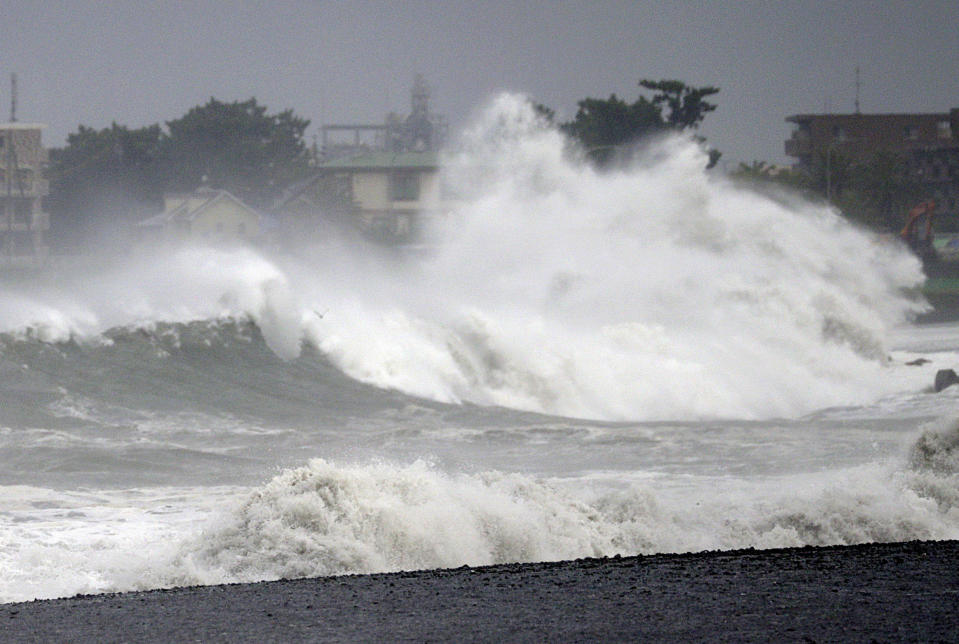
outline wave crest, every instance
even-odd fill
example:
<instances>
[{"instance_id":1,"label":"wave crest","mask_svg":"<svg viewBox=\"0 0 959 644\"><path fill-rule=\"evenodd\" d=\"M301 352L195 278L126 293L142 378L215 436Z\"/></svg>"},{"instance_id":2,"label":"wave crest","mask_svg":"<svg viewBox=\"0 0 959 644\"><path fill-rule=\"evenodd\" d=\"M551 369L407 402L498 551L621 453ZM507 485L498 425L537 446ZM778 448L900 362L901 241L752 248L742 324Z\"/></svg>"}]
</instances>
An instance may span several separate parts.
<instances>
[{"instance_id":1,"label":"wave crest","mask_svg":"<svg viewBox=\"0 0 959 644\"><path fill-rule=\"evenodd\" d=\"M565 497L545 483L519 475L487 473L473 477L445 475L421 462L403 468L381 463L368 466L340 467L316 458L307 466L286 471L247 498L225 524L205 533L202 547L187 554L193 567L217 571L232 579L254 579L490 564L502 561L528 561L603 554L610 546L593 525L596 512Z\"/></svg>"},{"instance_id":2,"label":"wave crest","mask_svg":"<svg viewBox=\"0 0 959 644\"><path fill-rule=\"evenodd\" d=\"M199 540L184 544L175 567L190 569L202 583L405 570L662 552L825 545L959 537L959 498L955 476L930 474L917 478L911 470L871 465L818 477L765 481L758 490L732 490L717 482L677 492L636 485L610 491L574 483L499 472L450 475L422 461L404 467L386 463L344 466L316 458L306 466L286 471L248 496L235 510L208 528Z\"/></svg>"},{"instance_id":3,"label":"wave crest","mask_svg":"<svg viewBox=\"0 0 959 644\"><path fill-rule=\"evenodd\" d=\"M436 244L425 259L328 244L306 258L270 258L248 249L188 249L135 260L99 273L70 276L63 286L0 296L0 333L33 328L35 336L52 342L99 335L112 328L247 316L255 321L269 347L284 360L296 357L304 340L323 351L349 377L384 388L445 402L471 402L561 415L614 420L793 417L831 406L867 404L903 388L885 369L887 331L924 308L903 293L923 280L918 260L897 245L881 243L846 223L830 208L749 193L707 172L704 151L692 140L679 137L656 141L614 170L599 172L571 153L563 135L537 117L524 97L499 96L448 158L441 182L453 191L450 210L428 235Z\"/></svg>"}]
</instances>

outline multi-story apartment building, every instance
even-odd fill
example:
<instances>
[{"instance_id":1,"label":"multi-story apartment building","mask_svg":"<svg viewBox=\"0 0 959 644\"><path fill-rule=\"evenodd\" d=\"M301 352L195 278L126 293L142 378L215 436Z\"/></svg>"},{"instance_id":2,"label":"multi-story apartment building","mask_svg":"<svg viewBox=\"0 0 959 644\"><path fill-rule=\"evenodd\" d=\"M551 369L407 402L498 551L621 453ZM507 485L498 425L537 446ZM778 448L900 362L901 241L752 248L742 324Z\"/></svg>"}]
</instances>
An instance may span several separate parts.
<instances>
[{"instance_id":1,"label":"multi-story apartment building","mask_svg":"<svg viewBox=\"0 0 959 644\"><path fill-rule=\"evenodd\" d=\"M17 122L0 123L0 267L22 267L37 266L45 260L47 253L44 235L49 228L49 215L42 209L42 198L49 193L49 186L42 173L48 159L47 152L42 146L41 139L42 124Z\"/></svg>"},{"instance_id":2,"label":"multi-story apartment building","mask_svg":"<svg viewBox=\"0 0 959 644\"><path fill-rule=\"evenodd\" d=\"M786 120L796 126L791 136L785 143L785 154L794 158L796 169L811 171L816 164L827 164L840 156L851 161L865 161L878 152L892 153L900 156L905 162L911 176L920 184L924 199L934 199L937 204L937 215L959 216L959 107L944 113L897 114L802 114L789 116Z\"/></svg>"}]
</instances>

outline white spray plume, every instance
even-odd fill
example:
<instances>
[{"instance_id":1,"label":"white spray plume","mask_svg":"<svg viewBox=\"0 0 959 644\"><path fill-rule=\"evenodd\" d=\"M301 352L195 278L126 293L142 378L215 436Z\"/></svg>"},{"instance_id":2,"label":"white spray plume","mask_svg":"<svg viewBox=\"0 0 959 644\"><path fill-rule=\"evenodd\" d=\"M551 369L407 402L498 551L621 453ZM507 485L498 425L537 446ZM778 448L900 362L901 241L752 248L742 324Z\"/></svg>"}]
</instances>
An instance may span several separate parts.
<instances>
[{"instance_id":1,"label":"white spray plume","mask_svg":"<svg viewBox=\"0 0 959 644\"><path fill-rule=\"evenodd\" d=\"M574 157L562 135L539 119L523 96L502 95L464 135L460 151L447 157L444 180L457 197L449 217L432 233L442 241L435 256L419 273L407 274L387 296L338 308L310 334L346 372L360 379L439 400L475 402L579 416L620 419L795 415L828 405L865 403L901 385L890 383L884 369L886 332L923 308L903 293L923 280L918 261L896 245L881 244L826 207L774 200L736 187L706 171L707 157L699 145L682 137L662 139L619 168L601 173Z\"/></svg>"},{"instance_id":2,"label":"white spray plume","mask_svg":"<svg viewBox=\"0 0 959 644\"><path fill-rule=\"evenodd\" d=\"M764 197L741 189L706 171L707 159L699 144L680 137L662 139L614 170L600 172L576 157L563 135L537 117L524 96L501 95L464 134L458 152L446 157L443 180L452 196L449 214L429 232L436 245L428 259L404 261L329 244L307 259L269 259L249 249L183 249L169 256L139 257L122 267L29 295L10 291L0 298L0 332L33 327L43 339L56 340L132 324L248 315L259 324L270 347L284 359L296 357L303 339L316 345L347 375L378 386L446 402L470 402L606 420L794 416L827 406L867 403L904 387L884 367L887 331L923 308L903 293L923 280L918 260L897 245L880 243L826 207Z\"/></svg>"}]
</instances>

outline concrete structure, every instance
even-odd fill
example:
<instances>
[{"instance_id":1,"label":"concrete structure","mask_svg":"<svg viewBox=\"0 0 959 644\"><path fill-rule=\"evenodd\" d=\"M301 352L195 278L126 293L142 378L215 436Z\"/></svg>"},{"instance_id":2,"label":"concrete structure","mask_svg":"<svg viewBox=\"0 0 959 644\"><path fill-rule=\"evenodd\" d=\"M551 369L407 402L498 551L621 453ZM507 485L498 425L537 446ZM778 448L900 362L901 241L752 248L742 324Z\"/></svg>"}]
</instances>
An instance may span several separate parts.
<instances>
[{"instance_id":1,"label":"concrete structure","mask_svg":"<svg viewBox=\"0 0 959 644\"><path fill-rule=\"evenodd\" d=\"M176 243L237 244L257 241L263 234L263 220L258 212L227 191L202 187L191 194L169 194L164 196L164 212L136 224L141 241Z\"/></svg>"},{"instance_id":2,"label":"concrete structure","mask_svg":"<svg viewBox=\"0 0 959 644\"><path fill-rule=\"evenodd\" d=\"M411 112L405 119L390 113L383 125L327 125L322 128L322 148L315 150L314 166L316 171L312 177L287 189L270 209L280 222L280 237L288 243L321 242L323 236L331 232L331 226L352 227L382 241L402 243L414 240L425 221L447 211L441 199L438 152L448 138L448 126L444 118L429 112L429 91L423 78L417 74L411 92Z\"/></svg>"},{"instance_id":3,"label":"concrete structure","mask_svg":"<svg viewBox=\"0 0 959 644\"><path fill-rule=\"evenodd\" d=\"M395 153L379 151L338 158L319 164L313 177L295 190L289 191L277 206L277 211L287 213L286 229L295 227L294 220L307 221L311 213L321 213L325 223L339 222L351 224L371 236L384 241L401 242L412 240L427 219L444 215L447 209L441 197L438 156L436 152L405 152ZM323 227L314 215L312 227Z\"/></svg>"},{"instance_id":4,"label":"concrete structure","mask_svg":"<svg viewBox=\"0 0 959 644\"><path fill-rule=\"evenodd\" d=\"M446 143L449 133L449 126L444 116L430 112L430 91L423 77L416 74L411 91L410 113L405 119L394 113L388 114L383 124L339 124L325 125L321 128L322 136L322 146L318 152L319 157L324 160L368 152L414 152L437 151Z\"/></svg>"},{"instance_id":5,"label":"concrete structure","mask_svg":"<svg viewBox=\"0 0 959 644\"><path fill-rule=\"evenodd\" d=\"M42 175L48 160L47 151L42 147L41 134L44 125L36 123L13 122L0 123L0 267L33 267L41 265L46 259L48 251L43 234L50 229L50 216L42 209L42 198L49 193L49 185Z\"/></svg>"},{"instance_id":6,"label":"concrete structure","mask_svg":"<svg viewBox=\"0 0 959 644\"><path fill-rule=\"evenodd\" d=\"M925 198L936 199L938 215L959 216L959 107L944 113L904 114L804 114L789 116L786 120L797 126L785 144L785 154L794 158L796 169L810 171L817 164L822 164L841 156L852 161L865 160L880 151L898 155L906 162L910 175L919 182Z\"/></svg>"}]
</instances>

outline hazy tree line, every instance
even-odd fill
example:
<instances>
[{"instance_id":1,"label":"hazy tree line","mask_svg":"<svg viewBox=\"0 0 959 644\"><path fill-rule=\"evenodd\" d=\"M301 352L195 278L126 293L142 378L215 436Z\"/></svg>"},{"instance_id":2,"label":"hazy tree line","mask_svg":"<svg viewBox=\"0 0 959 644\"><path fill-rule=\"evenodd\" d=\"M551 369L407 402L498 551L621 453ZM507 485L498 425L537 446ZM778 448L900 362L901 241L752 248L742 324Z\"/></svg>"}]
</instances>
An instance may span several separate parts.
<instances>
[{"instance_id":1,"label":"hazy tree line","mask_svg":"<svg viewBox=\"0 0 959 644\"><path fill-rule=\"evenodd\" d=\"M226 189L256 207L267 207L286 186L310 174L310 156L303 136L310 122L288 110L272 114L254 99L227 103L211 98L206 104L192 108L180 118L134 130L115 123L101 131L82 125L69 136L65 147L50 151L50 195L45 203L54 220L51 233L53 244L64 249L88 236L122 229L160 210L164 192L191 192L202 184ZM834 152L818 161L809 174L773 167L763 162L741 165L731 174L758 189L785 186L811 197L831 200L848 216L872 227L890 229L901 225L903 210L917 198L918 188L904 160L881 152L865 162L854 162ZM578 102L574 118L558 126L600 167L611 164L619 152L642 137L669 131L695 131L717 104L708 100L720 91L715 87L691 87L678 80L643 80L638 86L653 93L630 102L612 94L607 99L585 98ZM555 120L555 111L543 105L535 106L550 122ZM721 153L709 150L711 168Z\"/></svg>"},{"instance_id":2,"label":"hazy tree line","mask_svg":"<svg viewBox=\"0 0 959 644\"><path fill-rule=\"evenodd\" d=\"M272 115L254 99L225 103L212 98L205 105L194 107L178 119L137 129L115 124L100 130L80 125L77 132L69 134L66 147L51 150L48 174L52 190L45 204L53 219L50 236L55 245L68 249L88 236L118 231L160 210L164 192L191 192L203 184L228 190L254 206L265 207L288 185L309 173L309 154L303 137L309 121L295 115L290 109Z\"/></svg>"},{"instance_id":3,"label":"hazy tree line","mask_svg":"<svg viewBox=\"0 0 959 644\"><path fill-rule=\"evenodd\" d=\"M773 190L784 188L797 192L809 199L828 202L842 212L844 216L865 226L879 231L894 232L902 228L906 212L925 196L923 188L904 156L888 151L880 150L863 158L853 158L834 151L825 151L817 155L808 171L776 167L764 162L741 163L731 174L739 181L759 190Z\"/></svg>"},{"instance_id":4,"label":"hazy tree line","mask_svg":"<svg viewBox=\"0 0 959 644\"><path fill-rule=\"evenodd\" d=\"M49 176L52 191L45 204L53 219L51 238L55 245L65 250L86 238L119 231L160 210L164 192L190 192L202 185L228 190L255 207L267 207L286 186L310 174L310 159L303 135L310 122L288 110L272 114L254 99L227 103L211 98L206 104L192 108L181 118L136 129L115 123L100 130L81 125L68 136L66 147L50 150ZM584 98L572 120L557 126L580 144L592 160L601 165L610 162L617 150L641 137L661 131L696 129L707 113L717 107L706 99L720 90L712 87L694 88L676 80L642 81L640 86L655 93L649 98L641 96L630 104L613 94L608 99ZM552 121L553 111L543 106L537 106ZM715 163L719 152L712 152L711 163Z\"/></svg>"}]
</instances>

